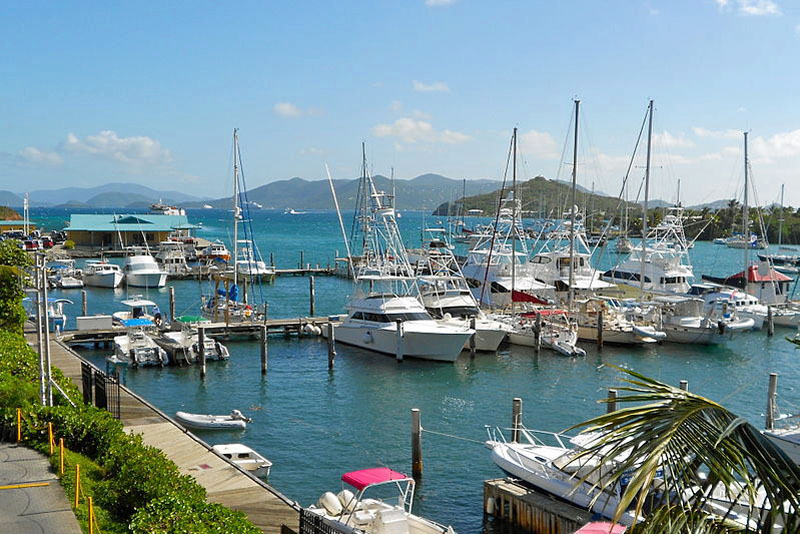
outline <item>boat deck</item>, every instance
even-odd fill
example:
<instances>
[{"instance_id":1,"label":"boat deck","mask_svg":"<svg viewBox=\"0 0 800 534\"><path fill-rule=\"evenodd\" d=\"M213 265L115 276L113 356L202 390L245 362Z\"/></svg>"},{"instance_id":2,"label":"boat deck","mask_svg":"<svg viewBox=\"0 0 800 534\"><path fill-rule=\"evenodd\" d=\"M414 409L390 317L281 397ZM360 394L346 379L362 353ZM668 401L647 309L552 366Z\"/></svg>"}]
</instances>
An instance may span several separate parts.
<instances>
[{"instance_id":1,"label":"boat deck","mask_svg":"<svg viewBox=\"0 0 800 534\"><path fill-rule=\"evenodd\" d=\"M270 486L214 452L211 447L125 386L120 386L120 417L126 432L142 435L144 443L158 448L179 467L181 473L191 475L206 489L208 501L222 504L245 513L252 522L265 533L281 533L283 524L294 530L299 526L299 509L295 503ZM65 345L51 338L51 362L81 389L81 357ZM26 340L36 350L36 333L26 333Z\"/></svg>"}]
</instances>

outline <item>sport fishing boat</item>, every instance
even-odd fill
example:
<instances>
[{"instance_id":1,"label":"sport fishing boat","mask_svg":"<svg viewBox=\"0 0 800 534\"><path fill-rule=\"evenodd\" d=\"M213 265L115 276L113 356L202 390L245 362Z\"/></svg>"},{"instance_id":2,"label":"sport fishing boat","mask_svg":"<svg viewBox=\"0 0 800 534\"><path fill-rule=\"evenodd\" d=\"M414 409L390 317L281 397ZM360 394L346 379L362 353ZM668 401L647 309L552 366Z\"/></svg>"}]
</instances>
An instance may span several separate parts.
<instances>
[{"instance_id":1,"label":"sport fishing boat","mask_svg":"<svg viewBox=\"0 0 800 534\"><path fill-rule=\"evenodd\" d=\"M260 478L268 478L272 466L272 462L251 448L239 443L233 444L223 444L215 445L211 448L219 454L245 470Z\"/></svg>"},{"instance_id":2,"label":"sport fishing boat","mask_svg":"<svg viewBox=\"0 0 800 534\"><path fill-rule=\"evenodd\" d=\"M248 422L253 421L245 416L238 410L232 410L229 415L194 414L181 411L176 412L175 416L175 420L188 428L204 430L244 430Z\"/></svg>"},{"instance_id":3,"label":"sport fishing boat","mask_svg":"<svg viewBox=\"0 0 800 534\"><path fill-rule=\"evenodd\" d=\"M149 254L128 256L125 260L123 267L126 285L130 287L158 288L166 286L167 272L161 269L159 265L153 257Z\"/></svg>"},{"instance_id":4,"label":"sport fishing boat","mask_svg":"<svg viewBox=\"0 0 800 534\"><path fill-rule=\"evenodd\" d=\"M395 355L399 360L404 357L453 362L475 331L466 326L454 326L435 322L423 306L415 272L412 268L396 222L393 196L377 190L367 170L365 153L362 145L363 163L355 216L355 227L362 245L361 256L362 260L356 268L349 262L355 282L355 290L347 305L348 313L338 317L339 321L332 323L336 341L345 343L380 353ZM348 252L348 258L352 258L349 242L344 234L344 225L339 218L340 225ZM331 179L329 179L337 210L340 214ZM323 335L328 336L328 328L324 328Z\"/></svg>"},{"instance_id":5,"label":"sport fishing boat","mask_svg":"<svg viewBox=\"0 0 800 534\"><path fill-rule=\"evenodd\" d=\"M412 513L415 484L414 479L385 467L380 467L349 472L342 475L341 480L355 491L344 488L337 494L325 492L316 503L305 509L306 512L320 516L334 528L336 532L347 532L369 534L455 534L453 529ZM372 494L384 495L389 488L396 489L399 494L389 499L372 498Z\"/></svg>"},{"instance_id":6,"label":"sport fishing boat","mask_svg":"<svg viewBox=\"0 0 800 534\"><path fill-rule=\"evenodd\" d=\"M88 261L85 266L82 272L82 280L86 286L109 288L115 288L119 286L122 281L124 276L119 266L115 264L104 261Z\"/></svg>"},{"instance_id":7,"label":"sport fishing boat","mask_svg":"<svg viewBox=\"0 0 800 534\"><path fill-rule=\"evenodd\" d=\"M134 367L153 366L162 366L168 363L167 353L155 342L148 331L154 329L155 325L151 320L143 318L127 319L121 322L122 326L126 328L126 334L114 337L113 341L115 353L107 358L110 363Z\"/></svg>"},{"instance_id":8,"label":"sport fishing boat","mask_svg":"<svg viewBox=\"0 0 800 534\"><path fill-rule=\"evenodd\" d=\"M64 332L67 320L67 315L63 308L63 304L74 304L70 299L48 297L46 308L47 312L48 328L49 332ZM33 307L36 305L36 298L26 297L22 301L27 313L29 320L36 322L37 317L37 313Z\"/></svg>"}]
</instances>

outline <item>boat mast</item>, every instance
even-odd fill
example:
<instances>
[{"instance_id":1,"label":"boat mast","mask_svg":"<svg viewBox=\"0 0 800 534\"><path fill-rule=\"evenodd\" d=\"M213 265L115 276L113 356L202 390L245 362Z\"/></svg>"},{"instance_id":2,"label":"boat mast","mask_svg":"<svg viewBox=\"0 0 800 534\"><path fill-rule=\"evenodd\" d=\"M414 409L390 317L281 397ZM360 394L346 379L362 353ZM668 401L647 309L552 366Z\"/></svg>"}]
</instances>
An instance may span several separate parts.
<instances>
[{"instance_id":1,"label":"boat mast","mask_svg":"<svg viewBox=\"0 0 800 534\"><path fill-rule=\"evenodd\" d=\"M648 230L648 213L649 187L651 160L652 128L653 106L653 100L650 100L648 114L648 136L646 158L645 185L643 209L642 234L642 250L641 261L640 284L640 289L644 292L646 257L646 246Z\"/></svg>"},{"instance_id":2,"label":"boat mast","mask_svg":"<svg viewBox=\"0 0 800 534\"><path fill-rule=\"evenodd\" d=\"M682 180L678 179L677 184L677 190L676 207L681 207L680 195L681 185L681 181Z\"/></svg>"},{"instance_id":3,"label":"boat mast","mask_svg":"<svg viewBox=\"0 0 800 534\"><path fill-rule=\"evenodd\" d=\"M749 182L749 169L748 146L748 132L744 132L744 184L743 207L743 221L744 241L745 245L744 250L744 271L745 283L748 278L747 268L748 270L750 253L749 249L750 245L749 216L748 196Z\"/></svg>"},{"instance_id":4,"label":"boat mast","mask_svg":"<svg viewBox=\"0 0 800 534\"><path fill-rule=\"evenodd\" d=\"M512 228L511 236L512 240L512 247L511 298L511 312L513 317L515 311L515 303L514 298L516 271L516 250L517 230L516 226L517 208L516 172L517 160L517 127L513 128L513 143L512 148L513 152L512 173Z\"/></svg>"},{"instance_id":5,"label":"boat mast","mask_svg":"<svg viewBox=\"0 0 800 534\"><path fill-rule=\"evenodd\" d=\"M779 224L778 237L778 246L782 245L782 231L784 220L784 188L785 184L781 185L780 210Z\"/></svg>"},{"instance_id":6,"label":"boat mast","mask_svg":"<svg viewBox=\"0 0 800 534\"><path fill-rule=\"evenodd\" d=\"M569 252L570 256L569 267L569 282L568 305L571 311L574 299L574 270L575 252L574 248L575 240L576 206L577 166L578 143L579 127L579 108L580 100L575 99L574 104L575 102L573 161L572 178L571 203L571 213L570 236Z\"/></svg>"},{"instance_id":7,"label":"boat mast","mask_svg":"<svg viewBox=\"0 0 800 534\"><path fill-rule=\"evenodd\" d=\"M233 254L234 261L233 270L233 284L237 285L238 280L237 273L238 269L236 263L238 259L238 224L239 220L238 195L238 128L234 128L233 133L233 206Z\"/></svg>"}]
</instances>

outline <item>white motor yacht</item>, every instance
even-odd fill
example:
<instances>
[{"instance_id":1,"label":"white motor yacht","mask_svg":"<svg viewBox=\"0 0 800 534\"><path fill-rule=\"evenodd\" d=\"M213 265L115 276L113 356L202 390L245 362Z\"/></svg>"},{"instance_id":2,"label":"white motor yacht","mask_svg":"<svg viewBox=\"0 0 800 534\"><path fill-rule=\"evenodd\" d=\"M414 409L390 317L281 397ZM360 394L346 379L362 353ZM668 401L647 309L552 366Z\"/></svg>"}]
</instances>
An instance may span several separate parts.
<instances>
[{"instance_id":1,"label":"white motor yacht","mask_svg":"<svg viewBox=\"0 0 800 534\"><path fill-rule=\"evenodd\" d=\"M155 257L156 260L169 277L179 277L184 276L190 272L186 257L186 253L184 249L184 243L177 240L167 240L159 243L159 249Z\"/></svg>"},{"instance_id":2,"label":"white motor yacht","mask_svg":"<svg viewBox=\"0 0 800 534\"><path fill-rule=\"evenodd\" d=\"M659 309L661 317L660 330L666 334L665 341L676 343L704 345L719 344L731 338L734 334L751 330L754 326L754 320L750 318L740 318L730 313L725 316L719 316L714 313L714 309L707 308L703 299L678 296L658 296L653 301Z\"/></svg>"},{"instance_id":3,"label":"white motor yacht","mask_svg":"<svg viewBox=\"0 0 800 534\"><path fill-rule=\"evenodd\" d=\"M701 284L694 284L690 290L688 295L698 297L704 300L707 308L716 308L724 314L735 313L742 318L749 318L753 320L755 329L762 329L771 314L774 326L797 328L800 323L800 312L785 305L776 305L768 306L761 302L753 295L732 287L722 286L712 283L705 283Z\"/></svg>"},{"instance_id":4,"label":"white motor yacht","mask_svg":"<svg viewBox=\"0 0 800 534\"><path fill-rule=\"evenodd\" d=\"M125 276L125 282L130 287L158 288L166 286L167 272L163 271L151 254L128 256L125 260L123 267L123 272Z\"/></svg>"},{"instance_id":5,"label":"white motor yacht","mask_svg":"<svg viewBox=\"0 0 800 534\"><path fill-rule=\"evenodd\" d=\"M211 261L218 260L227 262L230 258L230 253L222 241L216 241L211 243L200 251L197 258L202 261Z\"/></svg>"},{"instance_id":6,"label":"white motor yacht","mask_svg":"<svg viewBox=\"0 0 800 534\"><path fill-rule=\"evenodd\" d=\"M250 472L257 477L262 478L268 478L272 466L272 462L254 450L243 444L235 443L237 444L219 444L212 447L215 452L228 459L235 464Z\"/></svg>"},{"instance_id":7,"label":"white motor yacht","mask_svg":"<svg viewBox=\"0 0 800 534\"><path fill-rule=\"evenodd\" d=\"M342 477L343 482L357 492L345 488L337 494L325 492L316 503L308 507L306 511L320 516L333 527L336 532L347 532L373 534L405 533L410 534L455 534L452 527L442 525L412 513L415 484L414 479L385 467L380 467L345 473ZM384 500L371 497L374 492L377 496L385 488L393 488L399 491L399 496Z\"/></svg>"},{"instance_id":8,"label":"white motor yacht","mask_svg":"<svg viewBox=\"0 0 800 534\"><path fill-rule=\"evenodd\" d=\"M151 320L144 318L137 319L127 319L121 322L127 331L124 335L114 337L114 353L106 359L111 363L136 367L143 366L162 366L168 363L168 357L166 353L153 339L147 331L155 327Z\"/></svg>"},{"instance_id":9,"label":"white motor yacht","mask_svg":"<svg viewBox=\"0 0 800 534\"><path fill-rule=\"evenodd\" d=\"M52 285L61 289L69 289L84 288L84 283L80 277L81 273L75 266L75 260L70 258L60 258L52 261L48 266L50 274L48 278Z\"/></svg>"},{"instance_id":10,"label":"white motor yacht","mask_svg":"<svg viewBox=\"0 0 800 534\"><path fill-rule=\"evenodd\" d=\"M119 286L122 281L124 276L119 266L110 262L102 261L88 261L82 272L82 279L85 285L94 287L115 288Z\"/></svg>"}]
</instances>

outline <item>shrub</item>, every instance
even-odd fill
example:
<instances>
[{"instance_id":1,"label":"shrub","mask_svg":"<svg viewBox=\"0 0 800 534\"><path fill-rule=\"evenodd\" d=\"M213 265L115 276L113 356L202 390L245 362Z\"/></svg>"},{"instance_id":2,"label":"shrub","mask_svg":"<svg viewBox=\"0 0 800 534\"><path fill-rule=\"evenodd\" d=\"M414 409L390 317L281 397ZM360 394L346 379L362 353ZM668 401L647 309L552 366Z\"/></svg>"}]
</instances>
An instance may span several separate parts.
<instances>
[{"instance_id":1,"label":"shrub","mask_svg":"<svg viewBox=\"0 0 800 534\"><path fill-rule=\"evenodd\" d=\"M170 496L156 499L150 502L144 507L134 514L129 525L130 531L135 534L164 534L181 533L206 534L226 534L230 533L245 534L259 534L261 531L249 522L244 513L228 509L218 504L201 502L188 502Z\"/></svg>"},{"instance_id":2,"label":"shrub","mask_svg":"<svg viewBox=\"0 0 800 534\"><path fill-rule=\"evenodd\" d=\"M66 240L63 245L63 248L67 250L71 250L75 248L75 242L72 240Z\"/></svg>"}]
</instances>

